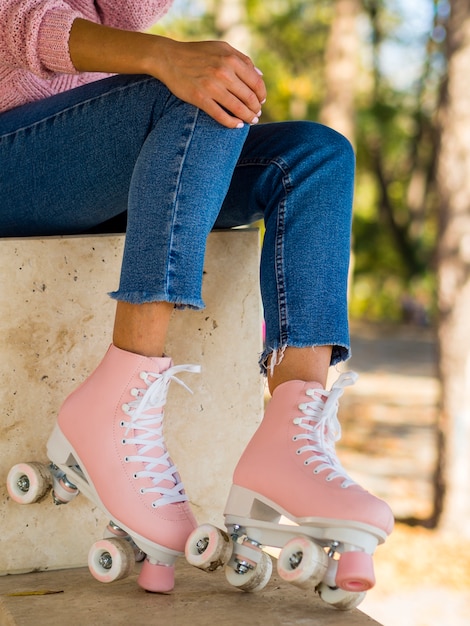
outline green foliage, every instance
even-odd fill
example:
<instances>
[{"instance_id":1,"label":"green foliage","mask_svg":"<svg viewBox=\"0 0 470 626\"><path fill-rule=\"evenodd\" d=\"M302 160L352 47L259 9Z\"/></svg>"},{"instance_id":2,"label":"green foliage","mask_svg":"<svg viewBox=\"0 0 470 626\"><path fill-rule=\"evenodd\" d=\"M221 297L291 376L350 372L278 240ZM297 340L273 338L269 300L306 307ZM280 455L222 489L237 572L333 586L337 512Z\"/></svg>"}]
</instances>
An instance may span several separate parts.
<instances>
[{"instance_id":1,"label":"green foliage","mask_svg":"<svg viewBox=\"0 0 470 626\"><path fill-rule=\"evenodd\" d=\"M374 319L385 318L398 319L409 316L410 302L422 312L421 319L433 320L435 308L435 276L433 262L437 231L437 203L434 182L434 171L436 150L435 111L438 103L439 87L443 69L442 54L426 35L419 44L416 37L410 41L397 38L396 31L403 19L399 13L391 14L392 2L365 2L371 25L370 41L374 55L373 68L370 72L373 82L369 89L358 94L357 115L357 145L358 175L354 225L355 243L355 278L352 289L351 305L352 315L365 315ZM401 66L396 68L397 75L386 73L380 63L381 46L392 40L409 54L411 63L419 53L423 55L420 70L413 81L400 85Z\"/></svg>"},{"instance_id":2,"label":"green foliage","mask_svg":"<svg viewBox=\"0 0 470 626\"><path fill-rule=\"evenodd\" d=\"M331 2L321 1L317 2L293 0L279 0L266 11L266 2L251 0L249 13L250 23L255 24L252 48L252 53L257 63L263 70L269 96L263 112L265 121L301 118L316 119L324 94L324 82L323 59L325 45L332 13Z\"/></svg>"}]
</instances>

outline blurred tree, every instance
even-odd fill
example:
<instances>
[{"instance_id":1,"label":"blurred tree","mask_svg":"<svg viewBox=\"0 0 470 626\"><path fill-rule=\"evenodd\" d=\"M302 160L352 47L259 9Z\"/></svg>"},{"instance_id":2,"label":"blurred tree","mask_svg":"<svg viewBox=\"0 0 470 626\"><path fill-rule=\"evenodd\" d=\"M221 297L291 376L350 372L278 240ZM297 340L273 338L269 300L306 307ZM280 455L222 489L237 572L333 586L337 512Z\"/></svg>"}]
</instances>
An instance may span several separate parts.
<instances>
[{"instance_id":1,"label":"blurred tree","mask_svg":"<svg viewBox=\"0 0 470 626\"><path fill-rule=\"evenodd\" d=\"M325 94L320 113L320 121L343 134L354 144L355 140L355 126L356 112L355 108L356 84L358 74L359 56L359 46L358 17L360 10L360 0L334 0L334 11L327 41L325 53Z\"/></svg>"},{"instance_id":2,"label":"blurred tree","mask_svg":"<svg viewBox=\"0 0 470 626\"><path fill-rule=\"evenodd\" d=\"M208 8L213 16L215 29L218 38L228 41L235 47L246 54L250 54L251 47L251 30L247 24L247 10L245 0L211 0L208 4Z\"/></svg>"},{"instance_id":3,"label":"blurred tree","mask_svg":"<svg viewBox=\"0 0 470 626\"><path fill-rule=\"evenodd\" d=\"M357 316L381 318L403 319L403 300L422 298L423 309L433 300L432 266L435 241L437 208L433 186L436 136L433 118L439 85L439 73L436 67L435 45L430 39L422 41L421 50L428 50L421 67L419 79L412 82L406 81L402 86L397 78L402 74L402 67L398 66L392 72L383 67L383 52L391 42L396 47L411 48L411 43L404 38L397 42L397 33L407 18L399 12L394 4L385 0L363 0L364 13L367 17L368 45L362 47L363 54L370 51L364 62L365 68L357 89L358 133L357 137L358 177L354 230L356 241L356 276L352 296L352 313ZM415 36L413 46L417 44Z\"/></svg>"},{"instance_id":4,"label":"blurred tree","mask_svg":"<svg viewBox=\"0 0 470 626\"><path fill-rule=\"evenodd\" d=\"M448 70L439 117L440 141L437 175L440 203L440 223L438 249L438 295L439 317L439 367L442 386L442 401L440 426L441 462L437 476L439 493L446 500L438 499L437 513L442 512L441 527L454 532L456 537L470 536L470 492L468 488L470 473L470 230L470 90L468 84L468 69L470 65L470 3L466 0L449 0L451 12L447 27L447 48Z\"/></svg>"}]
</instances>

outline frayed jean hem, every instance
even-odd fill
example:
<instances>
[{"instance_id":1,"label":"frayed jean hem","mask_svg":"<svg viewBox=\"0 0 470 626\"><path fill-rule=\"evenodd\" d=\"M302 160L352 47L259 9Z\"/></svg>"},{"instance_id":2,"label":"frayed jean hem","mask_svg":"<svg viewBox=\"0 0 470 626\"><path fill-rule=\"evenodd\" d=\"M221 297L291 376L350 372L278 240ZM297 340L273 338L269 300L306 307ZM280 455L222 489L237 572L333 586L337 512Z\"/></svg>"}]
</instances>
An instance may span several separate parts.
<instances>
[{"instance_id":1,"label":"frayed jean hem","mask_svg":"<svg viewBox=\"0 0 470 626\"><path fill-rule=\"evenodd\" d=\"M310 347L314 348L323 345L332 345L332 354L330 364L331 367L341 362L347 361L351 356L350 346L346 344L310 344L299 344L289 343L289 344L280 346L280 345L265 348L259 359L260 373L266 376L268 372L268 359L271 354L273 354L274 362L271 367L274 367L281 362L284 351L288 346L300 348Z\"/></svg>"},{"instance_id":2,"label":"frayed jean hem","mask_svg":"<svg viewBox=\"0 0 470 626\"><path fill-rule=\"evenodd\" d=\"M180 297L172 297L167 294L152 293L139 291L133 292L126 292L118 290L107 294L113 299L133 304L140 304L156 302L168 302L174 304L176 309L183 309L187 308L195 310L200 310L205 308L205 304L203 300L198 298L194 299L184 299Z\"/></svg>"}]
</instances>

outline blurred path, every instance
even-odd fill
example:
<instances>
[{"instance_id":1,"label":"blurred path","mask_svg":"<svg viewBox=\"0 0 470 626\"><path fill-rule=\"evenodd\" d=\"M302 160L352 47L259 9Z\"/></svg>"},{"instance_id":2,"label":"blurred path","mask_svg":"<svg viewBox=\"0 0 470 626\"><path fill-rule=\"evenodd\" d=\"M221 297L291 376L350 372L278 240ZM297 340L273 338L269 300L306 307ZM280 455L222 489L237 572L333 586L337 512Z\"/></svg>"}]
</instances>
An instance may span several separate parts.
<instances>
[{"instance_id":1,"label":"blurred path","mask_svg":"<svg viewBox=\"0 0 470 626\"><path fill-rule=\"evenodd\" d=\"M366 324L352 324L352 359L341 369L352 369L361 374L355 386L347 389L340 403L340 419L344 435L338 447L340 458L348 471L366 487L389 502L396 516L426 518L432 513L432 476L435 466L435 425L437 417L438 383L436 376L436 343L432 330L418 327L391 327ZM378 583L359 608L385 626L470 626L470 547L438 532L399 524L385 545L379 547L374 559Z\"/></svg>"},{"instance_id":2,"label":"blurred path","mask_svg":"<svg viewBox=\"0 0 470 626\"><path fill-rule=\"evenodd\" d=\"M346 389L340 404L340 419L344 435L338 448L341 459L352 475L378 495L389 501L397 518L414 517L425 518L431 514L432 496L431 482L435 464L435 426L438 385L436 377L436 348L433 334L429 329L412 327L393 327L358 324L353 324L351 329L352 341L352 359L341 368L359 372L359 380L354 386Z\"/></svg>"}]
</instances>

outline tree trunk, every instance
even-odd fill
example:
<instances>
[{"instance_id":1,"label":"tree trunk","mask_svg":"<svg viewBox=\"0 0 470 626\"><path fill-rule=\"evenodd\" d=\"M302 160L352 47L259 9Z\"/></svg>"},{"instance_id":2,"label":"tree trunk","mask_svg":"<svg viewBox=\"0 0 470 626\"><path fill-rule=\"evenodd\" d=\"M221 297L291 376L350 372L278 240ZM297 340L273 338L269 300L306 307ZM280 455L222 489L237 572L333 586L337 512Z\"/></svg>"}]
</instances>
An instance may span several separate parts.
<instances>
[{"instance_id":1,"label":"tree trunk","mask_svg":"<svg viewBox=\"0 0 470 626\"><path fill-rule=\"evenodd\" d=\"M251 34L247 24L247 15L246 11L245 0L218 0L213 3L213 8L215 19L215 24L220 37L228 42L233 46L246 54L250 54L251 40Z\"/></svg>"},{"instance_id":2,"label":"tree trunk","mask_svg":"<svg viewBox=\"0 0 470 626\"><path fill-rule=\"evenodd\" d=\"M325 67L326 97L320 115L321 122L344 134L354 144L355 126L355 107L354 100L356 88L359 43L357 25L357 18L359 11L359 0L336 0L333 19L328 40L325 56Z\"/></svg>"},{"instance_id":3,"label":"tree trunk","mask_svg":"<svg viewBox=\"0 0 470 626\"><path fill-rule=\"evenodd\" d=\"M470 65L470 5L468 0L450 0L451 12L447 31L448 74L439 114L440 144L437 166L437 179L441 208L438 253L438 304L440 317L438 334L439 352L439 368L442 392L439 431L441 441L445 444L441 463L444 492L438 495L437 506L441 506L441 494L444 498L440 527L455 533L455 537L470 536L470 405L470 90L468 86L468 69Z\"/></svg>"}]
</instances>

